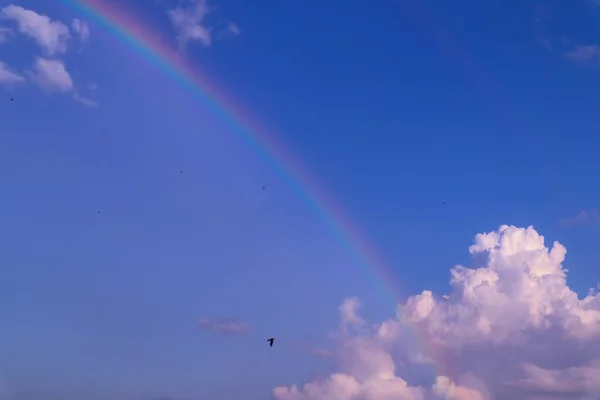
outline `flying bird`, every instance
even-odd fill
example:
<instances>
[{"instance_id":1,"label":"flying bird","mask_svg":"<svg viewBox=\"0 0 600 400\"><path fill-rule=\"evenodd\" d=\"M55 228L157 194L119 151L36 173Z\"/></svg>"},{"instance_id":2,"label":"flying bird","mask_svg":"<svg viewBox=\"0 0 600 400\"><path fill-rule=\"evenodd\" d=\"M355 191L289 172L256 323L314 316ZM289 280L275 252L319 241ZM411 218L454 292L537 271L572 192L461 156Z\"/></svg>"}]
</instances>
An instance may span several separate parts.
<instances>
[{"instance_id":1,"label":"flying bird","mask_svg":"<svg viewBox=\"0 0 600 400\"><path fill-rule=\"evenodd\" d=\"M275 338L271 338L267 339L267 343L268 341L271 348L272 347L275 340Z\"/></svg>"},{"instance_id":2,"label":"flying bird","mask_svg":"<svg viewBox=\"0 0 600 400\"><path fill-rule=\"evenodd\" d=\"M262 190L265 190L266 188L266 187L264 184L262 187Z\"/></svg>"},{"instance_id":3,"label":"flying bird","mask_svg":"<svg viewBox=\"0 0 600 400\"><path fill-rule=\"evenodd\" d=\"M445 205L447 203L443 202L442 201L442 205Z\"/></svg>"},{"instance_id":4,"label":"flying bird","mask_svg":"<svg viewBox=\"0 0 600 400\"><path fill-rule=\"evenodd\" d=\"M14 98L10 98L10 101L13 102L14 100Z\"/></svg>"},{"instance_id":5,"label":"flying bird","mask_svg":"<svg viewBox=\"0 0 600 400\"><path fill-rule=\"evenodd\" d=\"M185 171L181 170L180 173L181 174Z\"/></svg>"}]
</instances>

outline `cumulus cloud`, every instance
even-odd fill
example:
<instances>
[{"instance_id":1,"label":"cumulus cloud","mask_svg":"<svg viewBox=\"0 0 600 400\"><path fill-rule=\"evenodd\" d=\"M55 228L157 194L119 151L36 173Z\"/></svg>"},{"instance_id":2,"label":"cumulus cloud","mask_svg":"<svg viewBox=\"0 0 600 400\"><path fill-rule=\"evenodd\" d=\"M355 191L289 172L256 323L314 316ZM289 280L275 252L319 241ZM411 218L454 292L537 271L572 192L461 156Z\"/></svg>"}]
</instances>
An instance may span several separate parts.
<instances>
[{"instance_id":1,"label":"cumulus cloud","mask_svg":"<svg viewBox=\"0 0 600 400\"><path fill-rule=\"evenodd\" d=\"M74 18L70 27L77 36L81 44L82 43L86 43L89 38L90 34L90 30L88 24L84 21Z\"/></svg>"},{"instance_id":2,"label":"cumulus cloud","mask_svg":"<svg viewBox=\"0 0 600 400\"><path fill-rule=\"evenodd\" d=\"M34 62L30 75L32 80L47 92L51 93L55 92L60 93L70 93L73 89L74 86L73 81L63 62L57 59L51 59L40 57L38 57Z\"/></svg>"},{"instance_id":3,"label":"cumulus cloud","mask_svg":"<svg viewBox=\"0 0 600 400\"><path fill-rule=\"evenodd\" d=\"M241 321L233 319L220 319L204 318L199 321L199 328L205 330L212 331L224 334L240 334L248 332L250 328L247 324Z\"/></svg>"},{"instance_id":4,"label":"cumulus cloud","mask_svg":"<svg viewBox=\"0 0 600 400\"><path fill-rule=\"evenodd\" d=\"M59 21L53 21L47 16L39 14L35 12L16 5L9 5L1 9L0 15L5 19L13 20L17 25L19 32L33 39L47 56L51 56L60 53L66 53L68 46L68 42L70 35L68 27Z\"/></svg>"},{"instance_id":5,"label":"cumulus cloud","mask_svg":"<svg viewBox=\"0 0 600 400\"><path fill-rule=\"evenodd\" d=\"M26 81L22 76L17 73L13 71L4 63L0 60L0 84L11 84L18 83Z\"/></svg>"},{"instance_id":6,"label":"cumulus cloud","mask_svg":"<svg viewBox=\"0 0 600 400\"><path fill-rule=\"evenodd\" d=\"M535 229L503 225L496 231L476 235L474 243L469 249L475 265L470 268L458 265L451 269L450 296L445 299L426 290L399 305L397 315L381 323L369 326L358 316L357 299L346 299L340 308L342 331L333 337L336 342L335 363L337 371L327 378L311 381L301 386L277 387L272 391L276 400L475 400L556 399L573 400L600 398L600 296L594 290L582 299L568 287L563 263L567 249L557 241L547 247L544 238ZM365 329L349 333L342 328L347 323L362 325Z\"/></svg>"},{"instance_id":7,"label":"cumulus cloud","mask_svg":"<svg viewBox=\"0 0 600 400\"><path fill-rule=\"evenodd\" d=\"M594 63L600 61L600 46L594 45L579 45L572 49L572 50L565 54L565 57L569 59L578 64Z\"/></svg>"}]
</instances>

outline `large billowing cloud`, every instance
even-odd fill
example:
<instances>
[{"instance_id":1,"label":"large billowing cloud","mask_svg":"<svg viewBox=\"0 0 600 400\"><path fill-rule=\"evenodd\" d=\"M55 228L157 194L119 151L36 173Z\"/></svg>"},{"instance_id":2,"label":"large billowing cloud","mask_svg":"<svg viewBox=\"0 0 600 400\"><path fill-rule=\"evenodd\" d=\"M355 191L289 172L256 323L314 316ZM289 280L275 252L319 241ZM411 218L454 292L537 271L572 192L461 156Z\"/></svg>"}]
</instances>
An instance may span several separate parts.
<instances>
[{"instance_id":1,"label":"large billowing cloud","mask_svg":"<svg viewBox=\"0 0 600 400\"><path fill-rule=\"evenodd\" d=\"M542 236L531 227L525 228L503 225L497 231L476 235L474 244L469 247L475 265L472 269L459 265L451 269L451 290L447 300L426 290L399 306L397 316L370 327L357 313L359 302L355 299L347 299L340 308L342 328L334 337L337 343L336 371L326 380L308 382L301 386L279 387L272 390L276 400L426 400L443 399L464 400L559 399L600 399L600 295L592 291L583 300L567 286L566 271L562 266L566 253L565 247L557 242L547 247Z\"/></svg>"}]
</instances>

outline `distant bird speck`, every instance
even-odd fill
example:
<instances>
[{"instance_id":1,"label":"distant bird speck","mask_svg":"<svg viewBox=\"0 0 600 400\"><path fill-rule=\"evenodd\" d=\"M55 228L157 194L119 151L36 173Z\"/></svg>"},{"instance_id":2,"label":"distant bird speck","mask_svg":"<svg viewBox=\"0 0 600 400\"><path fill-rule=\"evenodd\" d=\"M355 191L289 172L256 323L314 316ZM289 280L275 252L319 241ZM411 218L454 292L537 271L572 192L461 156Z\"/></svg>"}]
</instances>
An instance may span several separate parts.
<instances>
[{"instance_id":1,"label":"distant bird speck","mask_svg":"<svg viewBox=\"0 0 600 400\"><path fill-rule=\"evenodd\" d=\"M10 98L10 101L13 102L14 100L14 98Z\"/></svg>"},{"instance_id":2,"label":"distant bird speck","mask_svg":"<svg viewBox=\"0 0 600 400\"><path fill-rule=\"evenodd\" d=\"M266 340L269 342L270 347L272 347L275 340L275 338L271 338L269 339Z\"/></svg>"},{"instance_id":3,"label":"distant bird speck","mask_svg":"<svg viewBox=\"0 0 600 400\"><path fill-rule=\"evenodd\" d=\"M442 205L445 205L447 203L443 202L442 201Z\"/></svg>"},{"instance_id":4,"label":"distant bird speck","mask_svg":"<svg viewBox=\"0 0 600 400\"><path fill-rule=\"evenodd\" d=\"M262 187L262 190L265 190L266 188L266 187L264 184Z\"/></svg>"},{"instance_id":5,"label":"distant bird speck","mask_svg":"<svg viewBox=\"0 0 600 400\"><path fill-rule=\"evenodd\" d=\"M182 170L181 169L180 174L183 174L184 171Z\"/></svg>"},{"instance_id":6,"label":"distant bird speck","mask_svg":"<svg viewBox=\"0 0 600 400\"><path fill-rule=\"evenodd\" d=\"M100 214L102 212L99 211L96 213Z\"/></svg>"}]
</instances>

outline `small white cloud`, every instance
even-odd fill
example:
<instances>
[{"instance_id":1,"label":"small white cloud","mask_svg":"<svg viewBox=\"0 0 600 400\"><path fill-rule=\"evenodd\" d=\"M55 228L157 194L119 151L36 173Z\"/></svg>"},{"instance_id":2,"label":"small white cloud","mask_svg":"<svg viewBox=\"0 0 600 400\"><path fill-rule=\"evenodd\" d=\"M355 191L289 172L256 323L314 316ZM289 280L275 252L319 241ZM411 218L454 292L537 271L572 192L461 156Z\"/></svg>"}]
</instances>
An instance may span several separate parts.
<instances>
[{"instance_id":1,"label":"small white cloud","mask_svg":"<svg viewBox=\"0 0 600 400\"><path fill-rule=\"evenodd\" d=\"M0 84L11 84L24 82L25 78L13 71L4 63L0 60Z\"/></svg>"},{"instance_id":2,"label":"small white cloud","mask_svg":"<svg viewBox=\"0 0 600 400\"><path fill-rule=\"evenodd\" d=\"M211 10L205 0L196 0L186 7L178 7L168 11L168 16L172 25L176 32L181 45L184 46L191 41L198 41L208 48L212 43L211 29L205 24L204 20Z\"/></svg>"},{"instance_id":3,"label":"small white cloud","mask_svg":"<svg viewBox=\"0 0 600 400\"><path fill-rule=\"evenodd\" d=\"M43 90L47 92L70 93L73 89L74 85L71 77L62 61L55 59L50 59L38 57L33 64L32 70L30 73L32 81L39 85Z\"/></svg>"},{"instance_id":4,"label":"small white cloud","mask_svg":"<svg viewBox=\"0 0 600 400\"><path fill-rule=\"evenodd\" d=\"M239 334L248 332L250 328L247 324L241 321L233 319L218 319L204 318L199 321L199 328L205 330L213 331L224 334Z\"/></svg>"},{"instance_id":5,"label":"small white cloud","mask_svg":"<svg viewBox=\"0 0 600 400\"><path fill-rule=\"evenodd\" d=\"M1 27L0 28L0 44L2 44L8 41L12 35L13 33L9 28Z\"/></svg>"},{"instance_id":6,"label":"small white cloud","mask_svg":"<svg viewBox=\"0 0 600 400\"><path fill-rule=\"evenodd\" d=\"M89 38L90 34L90 30L88 24L84 21L77 19L73 19L71 26L71 28L75 33L79 39L80 43L86 43Z\"/></svg>"},{"instance_id":7,"label":"small white cloud","mask_svg":"<svg viewBox=\"0 0 600 400\"><path fill-rule=\"evenodd\" d=\"M59 21L53 21L47 16L39 14L35 12L16 5L11 5L4 7L1 11L0 16L6 19L12 20L16 22L18 31L33 39L48 57L58 53L62 53L67 52L68 42L70 35L68 27Z\"/></svg>"}]
</instances>

